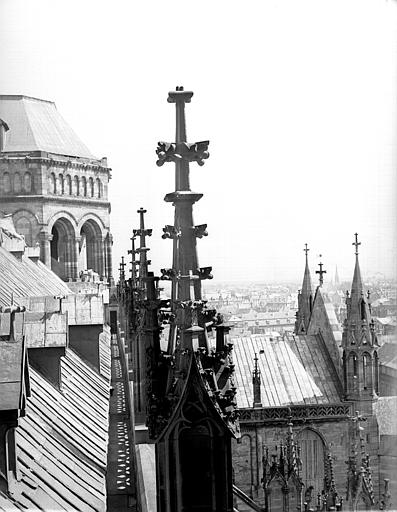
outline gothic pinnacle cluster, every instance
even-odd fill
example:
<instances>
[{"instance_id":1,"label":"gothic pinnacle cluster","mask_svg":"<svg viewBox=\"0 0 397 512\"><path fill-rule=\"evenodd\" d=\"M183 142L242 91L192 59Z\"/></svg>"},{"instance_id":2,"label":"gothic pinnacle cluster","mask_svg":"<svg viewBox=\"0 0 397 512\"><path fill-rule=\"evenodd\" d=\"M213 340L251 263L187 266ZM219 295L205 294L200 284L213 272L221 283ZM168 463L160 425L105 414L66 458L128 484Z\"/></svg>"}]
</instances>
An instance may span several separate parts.
<instances>
[{"instance_id":1,"label":"gothic pinnacle cluster","mask_svg":"<svg viewBox=\"0 0 397 512\"><path fill-rule=\"evenodd\" d=\"M207 367L214 367L214 372L209 378L209 387L220 400L215 401L220 408L229 407L229 411L233 409L235 389L230 378L234 366L217 362L214 354L229 353L232 347L227 345L225 336L229 330L215 310L206 308L206 301L202 301L201 280L212 278L211 267L199 267L197 252L197 239L207 235L207 224L193 225L193 204L202 198L202 194L194 192L190 189L189 162L196 162L201 166L209 156L208 149L209 141L202 141L188 144L186 135L185 104L191 101L193 93L177 86L176 90L169 93L167 102L176 104L176 137L174 143L159 142L156 152L158 157L157 165L161 166L166 162L173 162L175 166L175 191L166 195L164 201L172 203L175 209L173 226L166 225L163 229L163 238L173 239L173 256L171 269L161 269L162 279L171 281L171 314L169 318L169 336L167 354L174 359L175 368L186 375L192 363L193 353L214 358L205 362ZM217 330L216 349L211 348L208 337L208 331L212 326ZM222 388L219 389L215 376L219 371L221 366L224 366ZM175 371L170 371L168 385L175 381ZM176 388L183 385L183 379L177 378ZM194 364L201 364L199 358L194 357Z\"/></svg>"},{"instance_id":2,"label":"gothic pinnacle cluster","mask_svg":"<svg viewBox=\"0 0 397 512\"><path fill-rule=\"evenodd\" d=\"M369 302L370 294L364 292L359 261L359 254L358 249L361 244L358 240L358 234L355 232L355 241L351 244L355 246L355 266L350 295L346 292L347 315L345 320L342 339L345 395L347 399L360 400L358 399L371 400L377 396L379 389L379 363L377 350L378 346L374 323L371 314L371 307Z\"/></svg>"}]
</instances>

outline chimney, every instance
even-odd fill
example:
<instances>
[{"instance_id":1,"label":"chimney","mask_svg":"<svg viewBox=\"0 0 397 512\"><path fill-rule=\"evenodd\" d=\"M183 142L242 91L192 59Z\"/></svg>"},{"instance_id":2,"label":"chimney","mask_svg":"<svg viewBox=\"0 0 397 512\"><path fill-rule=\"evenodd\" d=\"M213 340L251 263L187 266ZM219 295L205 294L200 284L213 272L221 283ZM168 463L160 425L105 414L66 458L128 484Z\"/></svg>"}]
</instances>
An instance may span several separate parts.
<instances>
[{"instance_id":1,"label":"chimney","mask_svg":"<svg viewBox=\"0 0 397 512\"><path fill-rule=\"evenodd\" d=\"M15 489L15 485L18 479L17 452L15 438L15 430L18 426L19 417L25 415L26 397L30 396L28 365L24 334L24 315L23 308L11 306L0 311L0 490L12 494Z\"/></svg>"}]
</instances>

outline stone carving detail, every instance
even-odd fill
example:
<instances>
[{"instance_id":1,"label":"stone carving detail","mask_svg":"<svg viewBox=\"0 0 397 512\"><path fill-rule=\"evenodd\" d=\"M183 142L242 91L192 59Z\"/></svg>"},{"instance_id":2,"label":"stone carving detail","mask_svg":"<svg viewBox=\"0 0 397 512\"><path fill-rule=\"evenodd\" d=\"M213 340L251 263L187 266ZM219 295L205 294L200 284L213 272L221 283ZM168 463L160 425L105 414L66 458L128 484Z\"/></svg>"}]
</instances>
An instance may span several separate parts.
<instances>
[{"instance_id":1,"label":"stone carving detail","mask_svg":"<svg viewBox=\"0 0 397 512\"><path fill-rule=\"evenodd\" d=\"M175 162L183 160L187 162L192 162L196 161L200 166L204 165L204 160L209 157L208 149L209 141L203 141L192 143L185 142L171 143L163 142L159 141L157 146L156 153L158 157L156 164L160 166L167 162Z\"/></svg>"}]
</instances>

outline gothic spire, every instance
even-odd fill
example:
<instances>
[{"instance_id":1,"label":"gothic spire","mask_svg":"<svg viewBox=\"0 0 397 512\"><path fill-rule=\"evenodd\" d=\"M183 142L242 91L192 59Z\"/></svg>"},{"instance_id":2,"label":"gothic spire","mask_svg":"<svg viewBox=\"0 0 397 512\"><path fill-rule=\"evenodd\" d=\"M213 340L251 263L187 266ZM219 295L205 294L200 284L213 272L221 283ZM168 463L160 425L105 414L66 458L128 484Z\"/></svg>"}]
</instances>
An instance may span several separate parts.
<instances>
[{"instance_id":1,"label":"gothic spire","mask_svg":"<svg viewBox=\"0 0 397 512\"><path fill-rule=\"evenodd\" d=\"M358 242L358 234L355 232L355 242L351 244L355 246L355 266L350 296L346 299L347 307L346 327L352 331L356 331L354 333L360 340L364 331L367 332L364 343L372 343L372 339L369 335L373 330L373 322L371 317L370 306L368 301L369 295L365 296L360 268L358 248L361 242Z\"/></svg>"},{"instance_id":2,"label":"gothic spire","mask_svg":"<svg viewBox=\"0 0 397 512\"><path fill-rule=\"evenodd\" d=\"M184 348L190 348L193 338L197 339L200 346L206 347L208 343L206 338L205 325L199 319L203 304L201 293L201 280L212 278L211 267L199 268L196 245L196 239L206 235L206 225L195 226L193 222L193 204L202 198L202 194L192 192L190 188L189 171L189 163L194 161L203 166L203 160L208 158L208 141L193 143L187 143L186 138L185 104L190 102L193 95L191 91L184 91L183 87L177 87L175 91L169 92L168 103L175 103L176 109L176 143L159 142L156 152L158 156L157 165L161 166L166 162L175 162L175 191L166 195L164 201L173 203L175 209L174 218L174 226L165 226L163 238L173 238L173 263L171 269L161 269L163 279L171 280L172 286L172 311L175 315L176 321L171 325L168 349L169 353L174 353L178 338ZM192 301L192 307L185 308L188 301Z\"/></svg>"},{"instance_id":3,"label":"gothic spire","mask_svg":"<svg viewBox=\"0 0 397 512\"><path fill-rule=\"evenodd\" d=\"M136 251L139 255L139 292L142 298L145 298L146 292L146 283L145 279L148 274L148 267L151 262L147 258L147 253L150 249L146 245L146 236L152 236L152 229L145 229L144 214L148 211L141 207L138 211L140 218L140 229L133 229L133 237L140 237L140 247Z\"/></svg>"},{"instance_id":4,"label":"gothic spire","mask_svg":"<svg viewBox=\"0 0 397 512\"><path fill-rule=\"evenodd\" d=\"M306 242L304 250L305 254L305 265L304 276L301 290L298 293L298 311L296 316L295 331L296 334L302 334L306 333L309 323L313 302L313 292L309 267L308 262L308 253L309 249Z\"/></svg>"},{"instance_id":5,"label":"gothic spire","mask_svg":"<svg viewBox=\"0 0 397 512\"><path fill-rule=\"evenodd\" d=\"M342 345L344 350L343 359L345 396L349 399L356 400L374 398L378 392L379 370L379 362L377 352L377 340L369 302L369 294L365 295L363 287L358 255L358 247L362 244L358 240L358 235L356 232L353 244L355 248L355 267L350 296L347 291L346 300L347 311L342 338Z\"/></svg>"}]
</instances>

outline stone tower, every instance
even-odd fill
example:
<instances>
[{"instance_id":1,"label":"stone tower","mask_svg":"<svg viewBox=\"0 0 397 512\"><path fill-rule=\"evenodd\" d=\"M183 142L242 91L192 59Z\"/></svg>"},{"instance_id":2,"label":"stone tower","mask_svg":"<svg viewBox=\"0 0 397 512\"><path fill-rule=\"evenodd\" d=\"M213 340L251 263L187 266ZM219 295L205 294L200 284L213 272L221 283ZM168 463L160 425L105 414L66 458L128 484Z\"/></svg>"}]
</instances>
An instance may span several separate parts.
<instances>
[{"instance_id":1,"label":"stone tower","mask_svg":"<svg viewBox=\"0 0 397 512\"><path fill-rule=\"evenodd\" d=\"M377 398L379 386L379 363L377 351L378 347L369 301L369 294L364 294L358 255L358 235L355 233L355 250L356 259L353 279L350 296L347 291L346 303L347 307L347 317L345 321L342 340L343 354L343 368L345 396L347 400L361 402L360 411L368 409L362 402L370 401Z\"/></svg>"},{"instance_id":2,"label":"stone tower","mask_svg":"<svg viewBox=\"0 0 397 512\"><path fill-rule=\"evenodd\" d=\"M82 271L91 269L103 277L112 279L112 258L111 254L112 238L109 227L110 204L108 200L108 182L111 177L106 158L98 159L91 153L61 116L53 102L20 95L0 95L0 187L1 215L11 215L18 232L24 235L27 245L33 246L40 244L40 259L64 280L76 279Z\"/></svg>"}]
</instances>

